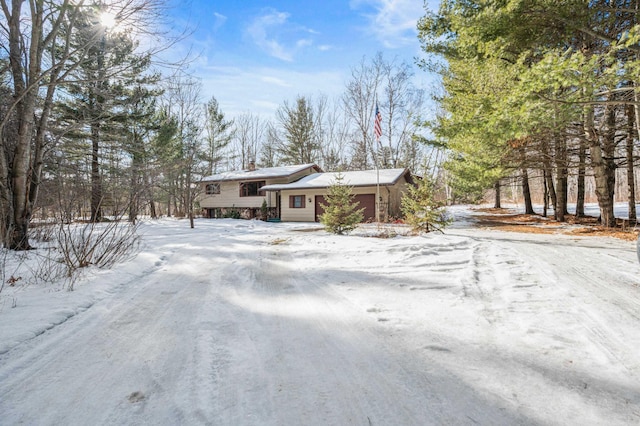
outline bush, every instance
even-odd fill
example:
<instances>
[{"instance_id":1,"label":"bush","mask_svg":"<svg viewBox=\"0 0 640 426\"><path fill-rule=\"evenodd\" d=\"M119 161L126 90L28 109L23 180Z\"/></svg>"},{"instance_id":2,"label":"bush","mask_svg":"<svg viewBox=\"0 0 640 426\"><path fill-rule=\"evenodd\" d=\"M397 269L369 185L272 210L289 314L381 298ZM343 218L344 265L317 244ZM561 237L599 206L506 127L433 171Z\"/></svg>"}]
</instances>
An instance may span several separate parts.
<instances>
[{"instance_id":1,"label":"bush","mask_svg":"<svg viewBox=\"0 0 640 426\"><path fill-rule=\"evenodd\" d=\"M340 235L351 231L356 228L362 221L364 217L362 213L365 208L357 209L359 202L355 202L351 187L342 183L343 176L339 173L328 189L327 201L327 205L321 204L325 211L320 217L320 221L328 231Z\"/></svg>"},{"instance_id":2,"label":"bush","mask_svg":"<svg viewBox=\"0 0 640 426\"><path fill-rule=\"evenodd\" d=\"M39 230L31 233L34 240L45 241L39 248L21 253L10 252L6 249L0 249L0 293L5 285L15 285L19 281L23 286L38 283L61 283L69 290L73 290L74 284L80 276L80 269L90 266L107 268L136 254L141 239L137 232L138 226L129 222L116 219L108 222L81 224L62 223L34 228ZM10 263L6 260L10 254L12 258Z\"/></svg>"},{"instance_id":3,"label":"bush","mask_svg":"<svg viewBox=\"0 0 640 426\"><path fill-rule=\"evenodd\" d=\"M414 231L421 232L441 231L452 222L446 214L444 201L436 201L433 196L435 192L435 185L432 179L426 176L420 180L416 186L409 186L408 190L403 196L401 202L401 210L405 217L404 221L411 226Z\"/></svg>"},{"instance_id":4,"label":"bush","mask_svg":"<svg viewBox=\"0 0 640 426\"><path fill-rule=\"evenodd\" d=\"M260 210L261 214L261 218L264 222L265 221L268 219L268 208L266 200L267 199L263 200Z\"/></svg>"},{"instance_id":5,"label":"bush","mask_svg":"<svg viewBox=\"0 0 640 426\"><path fill-rule=\"evenodd\" d=\"M223 214L223 218L241 219L241 214L239 210L235 208L233 208L228 210Z\"/></svg>"},{"instance_id":6,"label":"bush","mask_svg":"<svg viewBox=\"0 0 640 426\"><path fill-rule=\"evenodd\" d=\"M61 224L56 235L56 245L61 257L60 261L66 267L66 274L70 279L69 290L73 290L73 279L75 272L79 269L92 265L102 268L108 268L118 262L125 260L137 252L139 245L140 237L137 232L138 225L123 221L116 220L108 223L90 223L83 226L78 226Z\"/></svg>"}]
</instances>

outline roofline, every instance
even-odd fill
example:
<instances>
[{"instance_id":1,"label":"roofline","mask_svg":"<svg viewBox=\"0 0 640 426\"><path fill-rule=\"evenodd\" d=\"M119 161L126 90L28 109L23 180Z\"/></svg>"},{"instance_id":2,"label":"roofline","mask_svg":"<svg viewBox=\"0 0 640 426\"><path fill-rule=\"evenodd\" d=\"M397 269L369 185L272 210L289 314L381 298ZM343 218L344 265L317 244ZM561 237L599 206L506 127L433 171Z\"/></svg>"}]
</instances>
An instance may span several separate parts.
<instances>
[{"instance_id":1,"label":"roofline","mask_svg":"<svg viewBox=\"0 0 640 426\"><path fill-rule=\"evenodd\" d=\"M410 178L411 180L411 174L408 168L406 167L405 167L403 172L397 176L397 178L393 181L392 185L394 185L399 181L401 177L405 177L405 181L406 179L408 183ZM409 179L407 179L407 174L409 175Z\"/></svg>"},{"instance_id":2,"label":"roofline","mask_svg":"<svg viewBox=\"0 0 640 426\"><path fill-rule=\"evenodd\" d=\"M204 179L200 182L228 182L249 180L270 179L275 179L280 178L287 177L309 168L315 169L319 173L323 173L322 169L316 164L311 164L309 166L297 169L289 173L278 175L261 176L249 177L240 177L225 179ZM259 169L255 171L259 171Z\"/></svg>"},{"instance_id":3,"label":"roofline","mask_svg":"<svg viewBox=\"0 0 640 426\"><path fill-rule=\"evenodd\" d=\"M367 184L356 184L354 185L347 183L344 185L355 188L375 186L393 186L397 184L400 179L404 176L408 183L413 183L408 180L413 178L408 168L405 167L403 172L399 174L395 180L389 183L377 183L375 182ZM293 188L265 189L263 190L266 192L272 192L286 190L311 189L323 189L328 188L333 185L330 184L326 185L300 186ZM266 185L269 186L286 186L293 185L297 182L293 182L288 184L278 184ZM341 173L339 172L326 172L329 173ZM406 179L406 175L409 175L409 179Z\"/></svg>"},{"instance_id":4,"label":"roofline","mask_svg":"<svg viewBox=\"0 0 640 426\"><path fill-rule=\"evenodd\" d=\"M271 192L285 190L313 189L323 189L331 187L333 185L317 185L315 186L299 186L292 188L267 189L262 189L266 187L260 189L267 192ZM392 186L396 184L398 180L391 183L381 183L359 184L355 185L347 184L344 185L354 188L362 187L379 186ZM270 186L275 186L292 185L296 182L289 184L279 184L267 185Z\"/></svg>"}]
</instances>

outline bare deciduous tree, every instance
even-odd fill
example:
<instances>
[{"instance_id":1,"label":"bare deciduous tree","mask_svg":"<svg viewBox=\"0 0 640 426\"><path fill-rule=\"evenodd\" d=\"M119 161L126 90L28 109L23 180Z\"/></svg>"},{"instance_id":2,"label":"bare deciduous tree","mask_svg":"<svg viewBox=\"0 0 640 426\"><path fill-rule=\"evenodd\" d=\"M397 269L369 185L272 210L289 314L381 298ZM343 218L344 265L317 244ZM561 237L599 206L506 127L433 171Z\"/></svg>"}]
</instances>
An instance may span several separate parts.
<instances>
[{"instance_id":1,"label":"bare deciduous tree","mask_svg":"<svg viewBox=\"0 0 640 426\"><path fill-rule=\"evenodd\" d=\"M355 125L357 135L354 141L352 163L351 167L355 169L367 169L372 163L373 148L372 122L376 105L376 98L382 76L384 63L382 54L378 53L369 64L364 57L359 64L351 70L351 79L347 84L346 90L343 96L343 103L345 112Z\"/></svg>"},{"instance_id":2,"label":"bare deciduous tree","mask_svg":"<svg viewBox=\"0 0 640 426\"><path fill-rule=\"evenodd\" d=\"M174 199L178 212L188 216L191 228L194 228L194 202L200 187L199 182L206 172L207 168L205 150L201 142L201 132L202 104L200 96L202 90L201 83L190 78L174 78L169 83L166 91L164 108L168 115L173 118L177 126L174 148L176 151L173 158L178 159L174 181L175 195Z\"/></svg>"},{"instance_id":3,"label":"bare deciduous tree","mask_svg":"<svg viewBox=\"0 0 640 426\"><path fill-rule=\"evenodd\" d=\"M263 121L260 117L249 112L247 112L236 118L236 129L234 141L235 143L235 150L240 163L238 166L243 169L247 169L250 163L255 164L265 131L265 125Z\"/></svg>"},{"instance_id":4,"label":"bare deciduous tree","mask_svg":"<svg viewBox=\"0 0 640 426\"><path fill-rule=\"evenodd\" d=\"M403 160L407 158L412 158L417 154L418 148L413 137L417 130L417 124L420 120L420 114L424 105L424 91L415 88L412 82L413 73L409 64L403 62L398 64L395 60L390 62L382 61L382 72L381 81L382 95L379 99L379 106L383 116L383 135L381 143L388 155L388 161L380 165L394 168L408 165ZM403 155L405 150L412 151L410 156Z\"/></svg>"},{"instance_id":5,"label":"bare deciduous tree","mask_svg":"<svg viewBox=\"0 0 640 426\"><path fill-rule=\"evenodd\" d=\"M85 9L95 9L101 6L86 3L82 0L74 2L67 0L42 0L26 2L22 0L0 0L0 45L6 46L11 79L8 84L13 93L13 101L0 120L0 134L3 138L3 148L0 154L0 199L5 200L1 206L4 224L0 230L3 244L13 250L26 250L31 248L28 236L29 223L33 213L39 190L44 159L49 143L54 139L50 137L50 117L55 99L56 89L67 82L72 71L86 59L91 47L100 42L99 31L95 32L96 36L88 38L84 44L76 45L72 43L80 25L86 18ZM109 3L109 13L122 24L128 26L130 33L148 32L158 20L159 0L116 0ZM11 143L6 143L7 128L16 128Z\"/></svg>"}]
</instances>

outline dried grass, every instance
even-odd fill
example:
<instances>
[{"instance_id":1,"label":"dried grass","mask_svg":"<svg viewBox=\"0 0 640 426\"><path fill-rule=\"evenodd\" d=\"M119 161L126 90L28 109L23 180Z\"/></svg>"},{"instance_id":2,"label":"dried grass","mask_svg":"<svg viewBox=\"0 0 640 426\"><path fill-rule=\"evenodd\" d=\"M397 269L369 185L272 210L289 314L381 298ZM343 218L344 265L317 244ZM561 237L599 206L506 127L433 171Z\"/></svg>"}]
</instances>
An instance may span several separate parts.
<instances>
[{"instance_id":1,"label":"dried grass","mask_svg":"<svg viewBox=\"0 0 640 426\"><path fill-rule=\"evenodd\" d=\"M545 234L551 234L555 233L580 236L605 236L634 242L638 237L640 229L629 226L628 221L618 221L617 228L605 228L599 225L598 219L594 217L577 217L573 215L567 215L565 223L538 215L514 214L511 209L479 208L473 210L485 214L475 216L478 226L485 228L492 228L510 232ZM573 227L567 228L567 224Z\"/></svg>"}]
</instances>

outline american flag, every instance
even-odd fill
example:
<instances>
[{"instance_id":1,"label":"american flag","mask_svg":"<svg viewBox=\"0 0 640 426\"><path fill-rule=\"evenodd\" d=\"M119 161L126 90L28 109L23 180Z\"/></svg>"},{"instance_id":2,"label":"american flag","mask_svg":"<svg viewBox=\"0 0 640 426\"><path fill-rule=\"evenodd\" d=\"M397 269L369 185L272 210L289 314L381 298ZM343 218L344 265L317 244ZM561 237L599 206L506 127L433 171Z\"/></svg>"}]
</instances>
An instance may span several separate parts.
<instances>
[{"instance_id":1,"label":"american flag","mask_svg":"<svg viewBox=\"0 0 640 426\"><path fill-rule=\"evenodd\" d=\"M376 106L375 116L374 127L374 132L376 139L378 143L382 135L382 129L381 124L382 120L382 116L380 112L377 103Z\"/></svg>"}]
</instances>

